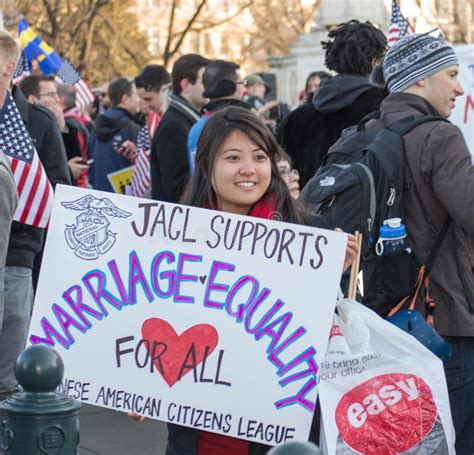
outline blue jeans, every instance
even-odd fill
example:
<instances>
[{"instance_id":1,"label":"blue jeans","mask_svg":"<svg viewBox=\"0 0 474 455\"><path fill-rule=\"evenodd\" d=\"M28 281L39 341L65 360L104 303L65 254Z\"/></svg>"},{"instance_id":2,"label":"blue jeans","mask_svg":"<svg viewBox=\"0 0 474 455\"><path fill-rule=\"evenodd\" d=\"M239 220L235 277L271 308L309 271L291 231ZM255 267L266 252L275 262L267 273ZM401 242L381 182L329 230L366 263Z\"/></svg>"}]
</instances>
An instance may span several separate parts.
<instances>
[{"instance_id":1,"label":"blue jeans","mask_svg":"<svg viewBox=\"0 0 474 455\"><path fill-rule=\"evenodd\" d=\"M32 270L26 267L10 266L5 267L5 293L3 319L2 329L0 332L0 395L7 396L16 389L17 383L14 374L14 365L17 358L25 346L30 320L33 304L34 295L32 281Z\"/></svg>"},{"instance_id":2,"label":"blue jeans","mask_svg":"<svg viewBox=\"0 0 474 455\"><path fill-rule=\"evenodd\" d=\"M456 451L457 455L472 455L474 452L474 337L443 337L450 343L453 348L453 354L445 368L450 401L450 405L456 434Z\"/></svg>"}]
</instances>

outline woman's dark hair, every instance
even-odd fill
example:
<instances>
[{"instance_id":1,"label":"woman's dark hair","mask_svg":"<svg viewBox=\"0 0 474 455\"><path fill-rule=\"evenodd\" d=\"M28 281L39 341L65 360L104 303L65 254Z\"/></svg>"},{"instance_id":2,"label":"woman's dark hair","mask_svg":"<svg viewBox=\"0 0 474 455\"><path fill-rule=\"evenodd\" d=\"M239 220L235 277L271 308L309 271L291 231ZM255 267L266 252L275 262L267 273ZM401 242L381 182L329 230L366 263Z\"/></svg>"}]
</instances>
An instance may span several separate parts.
<instances>
[{"instance_id":1,"label":"woman's dark hair","mask_svg":"<svg viewBox=\"0 0 474 455\"><path fill-rule=\"evenodd\" d=\"M305 86L305 90L308 94L309 92L309 87L308 87L311 80L315 77L319 77L321 81L325 79L329 79L333 76L331 74L325 71L314 71L309 74L306 80Z\"/></svg>"},{"instance_id":2,"label":"woman's dark hair","mask_svg":"<svg viewBox=\"0 0 474 455\"><path fill-rule=\"evenodd\" d=\"M369 22L362 23L356 20L352 20L348 22L341 24L335 29L330 31L328 37L332 40L320 42L325 50L325 64L331 70L341 74L355 74L363 76L368 76L372 70L372 59L383 57L387 48L387 40L383 32L378 29Z\"/></svg>"},{"instance_id":3,"label":"woman's dark hair","mask_svg":"<svg viewBox=\"0 0 474 455\"><path fill-rule=\"evenodd\" d=\"M181 201L183 204L200 207L216 207L215 193L212 186L212 178L214 163L224 141L235 131L239 131L246 135L269 156L271 164L271 182L262 200L273 194L275 198L275 219L296 223L303 223L303 218L285 183L282 179L278 170L277 163L281 156L281 149L271 132L257 117L252 111L241 107L232 106L218 111L206 123L199 138L195 160L195 171L188 185Z\"/></svg>"}]
</instances>

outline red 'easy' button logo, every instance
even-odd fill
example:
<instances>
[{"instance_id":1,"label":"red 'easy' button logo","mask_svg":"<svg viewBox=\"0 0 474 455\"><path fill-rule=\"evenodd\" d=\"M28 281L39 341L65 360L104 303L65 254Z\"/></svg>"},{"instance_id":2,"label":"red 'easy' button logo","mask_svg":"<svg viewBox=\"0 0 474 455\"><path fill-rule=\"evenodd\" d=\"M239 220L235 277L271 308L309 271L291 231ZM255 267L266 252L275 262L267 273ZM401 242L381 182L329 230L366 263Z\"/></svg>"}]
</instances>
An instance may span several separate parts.
<instances>
[{"instance_id":1,"label":"red 'easy' button logo","mask_svg":"<svg viewBox=\"0 0 474 455\"><path fill-rule=\"evenodd\" d=\"M420 377L411 374L391 373L375 377L359 385L348 392L341 398L336 409L336 423L342 438L350 448L361 453L371 455L385 454L390 455L402 452L419 443L432 429L436 421L437 411L430 388Z\"/></svg>"}]
</instances>

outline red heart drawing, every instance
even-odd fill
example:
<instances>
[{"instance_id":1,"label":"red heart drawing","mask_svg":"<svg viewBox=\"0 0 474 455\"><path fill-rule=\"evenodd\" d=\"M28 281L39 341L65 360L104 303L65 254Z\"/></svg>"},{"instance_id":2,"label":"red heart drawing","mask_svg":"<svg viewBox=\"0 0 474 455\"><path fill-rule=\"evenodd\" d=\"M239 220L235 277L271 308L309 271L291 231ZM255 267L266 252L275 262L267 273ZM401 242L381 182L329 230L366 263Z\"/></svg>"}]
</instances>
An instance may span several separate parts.
<instances>
[{"instance_id":1,"label":"red heart drawing","mask_svg":"<svg viewBox=\"0 0 474 455\"><path fill-rule=\"evenodd\" d=\"M208 324L198 324L186 329L180 336L167 321L157 318L151 318L143 322L142 329L142 338L148 341L148 355L153 356L151 352L154 343L162 343L166 345L166 349L160 357L153 361L157 370L168 384L170 388L178 381L178 377L186 360L187 365L191 363L194 359L188 354L194 342L195 360L196 366L202 363L207 349L207 358L211 355L218 343L218 334L215 328ZM187 368L180 374L184 376L193 369Z\"/></svg>"}]
</instances>

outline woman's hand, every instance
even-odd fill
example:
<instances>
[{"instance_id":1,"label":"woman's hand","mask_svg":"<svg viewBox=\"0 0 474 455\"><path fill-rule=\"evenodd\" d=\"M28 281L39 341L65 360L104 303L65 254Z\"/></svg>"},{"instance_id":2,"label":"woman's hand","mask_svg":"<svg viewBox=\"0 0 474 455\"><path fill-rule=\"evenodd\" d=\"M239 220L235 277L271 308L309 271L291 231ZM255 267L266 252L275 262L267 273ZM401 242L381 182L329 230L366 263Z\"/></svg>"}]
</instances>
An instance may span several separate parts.
<instances>
[{"instance_id":1,"label":"woman's hand","mask_svg":"<svg viewBox=\"0 0 474 455\"><path fill-rule=\"evenodd\" d=\"M344 259L343 273L350 267L359 252L359 248L356 241L355 236L352 234L348 234L348 240L346 248L345 261ZM334 229L339 232L344 232L339 228Z\"/></svg>"},{"instance_id":2,"label":"woman's hand","mask_svg":"<svg viewBox=\"0 0 474 455\"><path fill-rule=\"evenodd\" d=\"M132 419L136 421L140 421L140 422L145 420L145 417L135 412L131 412L133 413L128 413L128 416Z\"/></svg>"}]
</instances>

